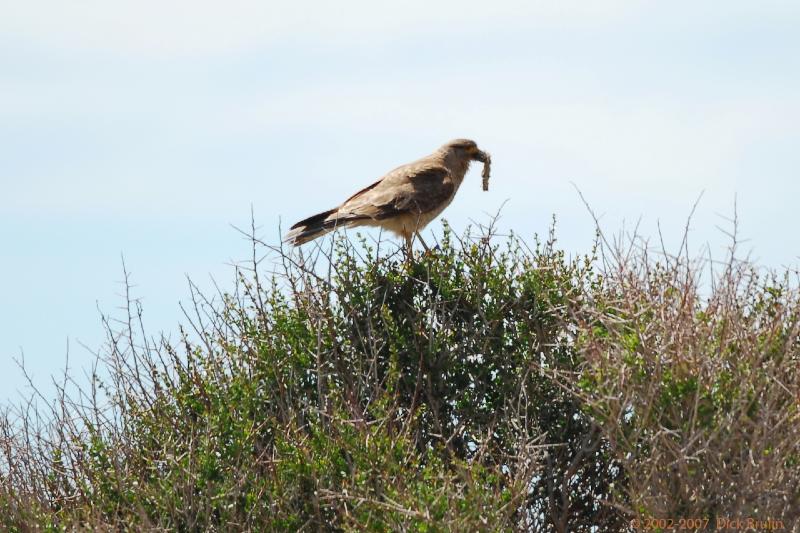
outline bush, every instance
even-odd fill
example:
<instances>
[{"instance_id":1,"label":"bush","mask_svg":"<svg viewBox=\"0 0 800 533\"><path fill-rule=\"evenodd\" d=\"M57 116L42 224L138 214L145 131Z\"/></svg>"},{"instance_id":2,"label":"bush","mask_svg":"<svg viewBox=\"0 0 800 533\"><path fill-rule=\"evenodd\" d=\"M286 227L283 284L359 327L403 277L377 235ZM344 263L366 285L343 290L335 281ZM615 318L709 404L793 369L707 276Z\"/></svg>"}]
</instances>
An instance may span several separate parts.
<instances>
[{"instance_id":1,"label":"bush","mask_svg":"<svg viewBox=\"0 0 800 533\"><path fill-rule=\"evenodd\" d=\"M234 290L208 298L192 287L192 306L179 343L145 337L138 303L128 297L128 315L120 325L104 319L110 339L103 360L110 378L94 376L87 391L64 386L48 413L31 401L0 418L0 528L11 530L101 529L193 531L238 530L448 530L625 531L633 517L769 518L791 524L800 509L800 426L798 422L800 299L788 276L761 275L750 265L731 258L704 287L697 263L678 258L653 258L635 245L624 251L600 246L606 261L591 256L568 260L552 238L531 248L515 237L497 238L489 227L477 236L456 237L446 228L438 249L411 262L362 240L357 246L340 237L308 254L271 249L253 237L253 261L237 268ZM279 269L265 278L263 252L275 258Z\"/></svg>"}]
</instances>

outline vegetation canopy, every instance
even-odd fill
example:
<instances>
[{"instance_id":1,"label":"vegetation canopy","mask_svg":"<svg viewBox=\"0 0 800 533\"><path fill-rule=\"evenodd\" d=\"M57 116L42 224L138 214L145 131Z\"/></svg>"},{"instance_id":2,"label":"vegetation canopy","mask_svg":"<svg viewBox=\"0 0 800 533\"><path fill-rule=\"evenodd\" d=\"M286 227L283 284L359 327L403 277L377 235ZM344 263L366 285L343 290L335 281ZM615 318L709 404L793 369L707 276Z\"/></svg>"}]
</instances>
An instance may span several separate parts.
<instances>
[{"instance_id":1,"label":"vegetation canopy","mask_svg":"<svg viewBox=\"0 0 800 533\"><path fill-rule=\"evenodd\" d=\"M407 262L391 247L362 239L354 245L342 236L303 253L269 248L252 235L253 261L237 267L233 290L205 296L192 287L192 302L179 343L147 336L141 325L141 306L129 296L128 315L120 322L104 319L109 342L87 387L77 387L66 375L55 403L32 399L0 415L0 529L14 531L91 529L189 531L411 530L416 531L628 531L634 518L748 518L780 520L790 528L800 514L800 300L794 272L764 273L734 253L719 263L653 250L635 235L609 244L601 237L591 255L571 259L556 247L554 234L529 246L515 236L497 236L491 227L457 237L446 227L436 250Z\"/></svg>"}]
</instances>

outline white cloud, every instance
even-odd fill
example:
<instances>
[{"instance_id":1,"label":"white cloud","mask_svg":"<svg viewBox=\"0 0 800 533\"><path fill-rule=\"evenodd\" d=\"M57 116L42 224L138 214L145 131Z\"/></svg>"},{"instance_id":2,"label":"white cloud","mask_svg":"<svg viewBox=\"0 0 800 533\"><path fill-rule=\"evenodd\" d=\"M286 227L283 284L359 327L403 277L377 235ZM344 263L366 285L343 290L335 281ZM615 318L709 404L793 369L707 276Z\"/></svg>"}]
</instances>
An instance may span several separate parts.
<instances>
[{"instance_id":1,"label":"white cloud","mask_svg":"<svg viewBox=\"0 0 800 533\"><path fill-rule=\"evenodd\" d=\"M500 0L488 4L483 0L409 0L391 3L368 0L312 1L236 0L221 2L206 0L128 1L87 0L71 2L52 1L19 2L4 11L0 24L0 35L9 44L58 49L80 49L111 53L145 54L155 57L218 54L271 45L278 41L358 42L395 39L419 32L436 32L442 37L465 28L499 30L524 27L533 32L548 27L574 31L589 28L619 24L641 25L648 20L667 25L714 28L733 20L747 21L760 17L781 21L800 14L797 3L790 0L767 0L760 2L733 0L723 3L700 3L681 0L659 4L641 0L563 1Z\"/></svg>"},{"instance_id":2,"label":"white cloud","mask_svg":"<svg viewBox=\"0 0 800 533\"><path fill-rule=\"evenodd\" d=\"M0 33L30 44L171 55L190 55L216 53L267 45L279 40L295 41L299 39L330 40L357 42L365 37L384 39L419 31L439 30L444 35L465 26L500 25L526 18L531 28L541 25L586 23L595 24L616 19L643 4L639 1L563 2L509 0L487 4L483 1L447 1L412 0L390 3L367 0L278 2L237 0L228 2L215 2L204 0L113 2L102 0L86 0L79 2L23 2L5 11L0 26Z\"/></svg>"}]
</instances>

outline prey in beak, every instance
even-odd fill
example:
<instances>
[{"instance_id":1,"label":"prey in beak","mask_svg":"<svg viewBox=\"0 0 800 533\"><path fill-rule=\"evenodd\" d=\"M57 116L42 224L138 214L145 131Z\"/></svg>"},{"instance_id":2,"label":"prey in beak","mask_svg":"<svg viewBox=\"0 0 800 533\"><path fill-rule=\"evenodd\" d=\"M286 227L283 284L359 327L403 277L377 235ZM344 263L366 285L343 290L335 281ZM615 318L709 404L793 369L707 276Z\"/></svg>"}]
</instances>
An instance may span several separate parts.
<instances>
[{"instance_id":1,"label":"prey in beak","mask_svg":"<svg viewBox=\"0 0 800 533\"><path fill-rule=\"evenodd\" d=\"M490 154L476 148L476 151L472 158L477 161L482 162L484 166L482 174L482 187L484 191L488 191L488 185L490 174L491 159Z\"/></svg>"}]
</instances>

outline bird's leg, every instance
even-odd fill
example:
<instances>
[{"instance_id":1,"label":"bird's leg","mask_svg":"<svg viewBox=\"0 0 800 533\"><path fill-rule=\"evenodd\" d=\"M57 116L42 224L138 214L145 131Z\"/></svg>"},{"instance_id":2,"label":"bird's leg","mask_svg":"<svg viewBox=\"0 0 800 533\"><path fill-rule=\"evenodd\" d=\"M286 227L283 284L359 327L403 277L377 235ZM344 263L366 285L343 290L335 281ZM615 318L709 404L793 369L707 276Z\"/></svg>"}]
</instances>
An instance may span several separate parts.
<instances>
[{"instance_id":1,"label":"bird's leg","mask_svg":"<svg viewBox=\"0 0 800 533\"><path fill-rule=\"evenodd\" d=\"M406 243L406 258L409 263L413 260L413 246L412 235L409 233L404 235Z\"/></svg>"}]
</instances>

